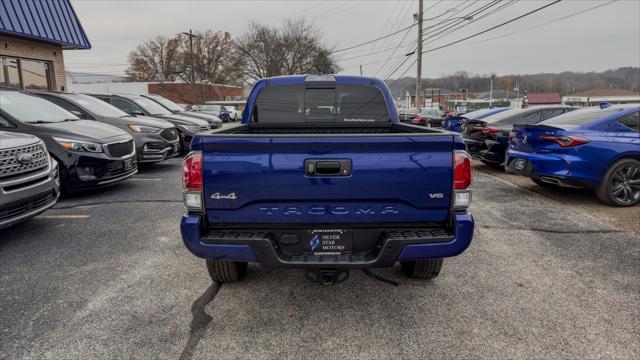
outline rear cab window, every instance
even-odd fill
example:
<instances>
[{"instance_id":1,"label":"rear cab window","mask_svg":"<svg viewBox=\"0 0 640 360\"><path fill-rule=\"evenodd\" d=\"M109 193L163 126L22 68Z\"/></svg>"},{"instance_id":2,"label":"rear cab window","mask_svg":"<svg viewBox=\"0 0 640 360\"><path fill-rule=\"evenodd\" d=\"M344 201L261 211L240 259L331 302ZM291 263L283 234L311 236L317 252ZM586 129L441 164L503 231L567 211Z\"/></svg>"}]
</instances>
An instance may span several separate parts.
<instances>
[{"instance_id":1,"label":"rear cab window","mask_svg":"<svg viewBox=\"0 0 640 360\"><path fill-rule=\"evenodd\" d=\"M251 122L264 123L363 123L390 123L390 117L385 99L380 90L374 86L358 85L338 85L333 88L305 88L305 85L283 85L267 87L261 90L257 97L255 106L252 112Z\"/></svg>"}]
</instances>

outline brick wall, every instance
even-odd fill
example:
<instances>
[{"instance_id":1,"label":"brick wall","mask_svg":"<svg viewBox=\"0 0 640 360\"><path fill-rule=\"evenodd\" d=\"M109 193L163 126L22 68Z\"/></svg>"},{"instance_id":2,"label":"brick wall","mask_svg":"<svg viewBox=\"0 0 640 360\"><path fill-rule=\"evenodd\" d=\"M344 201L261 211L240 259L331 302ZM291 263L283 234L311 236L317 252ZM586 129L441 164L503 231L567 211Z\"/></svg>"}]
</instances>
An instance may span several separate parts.
<instances>
[{"instance_id":1,"label":"brick wall","mask_svg":"<svg viewBox=\"0 0 640 360\"><path fill-rule=\"evenodd\" d=\"M4 36L0 35L0 55L21 58L49 61L52 63L53 79L53 84L55 89L61 91L66 91L65 72L63 56L63 52L60 46L53 45L45 43L18 38Z\"/></svg>"},{"instance_id":2,"label":"brick wall","mask_svg":"<svg viewBox=\"0 0 640 360\"><path fill-rule=\"evenodd\" d=\"M223 100L227 97L239 97L243 95L243 91L242 87L222 85L199 84L181 83L149 83L148 88L149 94L156 94L164 97L181 104L202 104L208 101L216 101Z\"/></svg>"}]
</instances>

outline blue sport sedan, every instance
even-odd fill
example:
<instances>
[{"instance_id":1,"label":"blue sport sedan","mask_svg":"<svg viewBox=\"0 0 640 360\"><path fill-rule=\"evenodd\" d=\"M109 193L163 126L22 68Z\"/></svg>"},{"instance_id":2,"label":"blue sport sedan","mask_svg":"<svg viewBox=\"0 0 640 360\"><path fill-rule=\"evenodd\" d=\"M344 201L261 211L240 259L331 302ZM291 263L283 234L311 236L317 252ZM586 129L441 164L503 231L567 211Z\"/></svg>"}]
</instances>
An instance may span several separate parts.
<instances>
[{"instance_id":1,"label":"blue sport sedan","mask_svg":"<svg viewBox=\"0 0 640 360\"><path fill-rule=\"evenodd\" d=\"M559 186L592 188L600 200L612 206L632 206L640 202L640 104L610 105L605 103L600 106L581 109L555 117L535 125L515 125L510 135L509 144L505 166L508 172L530 177L534 182L542 186Z\"/></svg>"},{"instance_id":2,"label":"blue sport sedan","mask_svg":"<svg viewBox=\"0 0 640 360\"><path fill-rule=\"evenodd\" d=\"M486 108L473 111L457 116L453 116L448 118L443 122L442 127L443 129L455 132L461 132L461 127L465 120L479 120L506 110L511 109L508 107L497 107L495 108Z\"/></svg>"}]
</instances>

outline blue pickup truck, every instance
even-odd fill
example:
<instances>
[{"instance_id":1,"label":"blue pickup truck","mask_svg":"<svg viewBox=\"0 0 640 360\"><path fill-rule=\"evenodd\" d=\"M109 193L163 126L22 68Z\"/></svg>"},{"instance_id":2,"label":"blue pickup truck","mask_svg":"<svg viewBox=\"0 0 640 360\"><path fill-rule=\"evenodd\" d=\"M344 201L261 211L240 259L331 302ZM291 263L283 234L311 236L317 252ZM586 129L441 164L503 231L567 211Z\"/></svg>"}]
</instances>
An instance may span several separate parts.
<instances>
[{"instance_id":1,"label":"blue pickup truck","mask_svg":"<svg viewBox=\"0 0 640 360\"><path fill-rule=\"evenodd\" d=\"M349 270L393 266L397 261L408 277L430 279L439 274L445 257L456 256L469 247L475 222L467 209L471 201L472 161L460 136L450 132L400 123L389 89L383 81L374 78L330 75L305 75L268 78L258 81L250 93L241 123L197 135L192 139L192 152L186 156L183 165L184 200L187 210L181 220L181 234L186 247L195 255L205 259L211 279L220 282L233 282L245 277L248 262L259 262L262 266L305 269L305 278L317 283L330 284L342 282L349 276Z\"/></svg>"}]
</instances>

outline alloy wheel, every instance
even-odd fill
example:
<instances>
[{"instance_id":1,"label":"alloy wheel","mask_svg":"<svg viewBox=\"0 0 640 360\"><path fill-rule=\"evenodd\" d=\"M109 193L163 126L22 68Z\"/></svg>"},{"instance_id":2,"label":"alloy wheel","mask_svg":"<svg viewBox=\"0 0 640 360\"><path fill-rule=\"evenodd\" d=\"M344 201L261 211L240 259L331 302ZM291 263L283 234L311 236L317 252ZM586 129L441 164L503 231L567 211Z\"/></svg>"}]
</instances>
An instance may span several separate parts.
<instances>
[{"instance_id":1,"label":"alloy wheel","mask_svg":"<svg viewBox=\"0 0 640 360\"><path fill-rule=\"evenodd\" d=\"M630 204L640 199L640 167L635 165L623 165L616 169L610 183L610 192L611 196L621 203L624 204Z\"/></svg>"}]
</instances>

